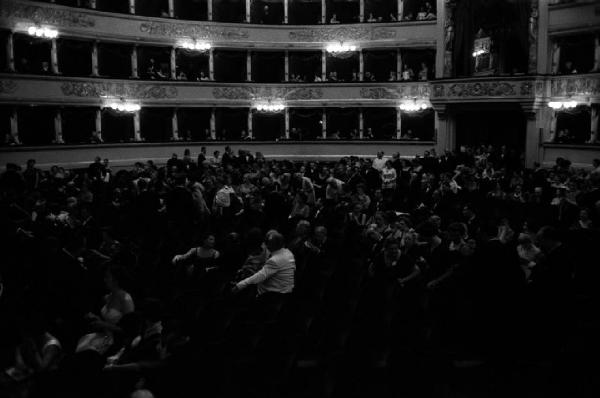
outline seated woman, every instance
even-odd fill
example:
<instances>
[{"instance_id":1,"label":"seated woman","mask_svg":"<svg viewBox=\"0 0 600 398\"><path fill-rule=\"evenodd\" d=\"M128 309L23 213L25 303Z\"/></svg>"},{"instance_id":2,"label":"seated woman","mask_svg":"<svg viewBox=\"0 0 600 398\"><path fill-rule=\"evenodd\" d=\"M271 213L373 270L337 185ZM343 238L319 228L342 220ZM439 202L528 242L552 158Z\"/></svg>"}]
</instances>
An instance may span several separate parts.
<instances>
[{"instance_id":1,"label":"seated woman","mask_svg":"<svg viewBox=\"0 0 600 398\"><path fill-rule=\"evenodd\" d=\"M130 294L122 288L122 284L125 279L124 269L114 266L107 269L104 279L105 285L109 292L104 298L104 305L100 311L100 316L89 312L86 316L89 323L89 328L94 331L85 335L80 339L77 345L76 352L92 350L104 355L114 342L113 333L120 331L119 322L124 315L131 313L135 310L134 302Z\"/></svg>"},{"instance_id":2,"label":"seated woman","mask_svg":"<svg viewBox=\"0 0 600 398\"><path fill-rule=\"evenodd\" d=\"M216 240L214 234L208 233L203 237L201 246L190 249L187 253L174 256L172 262L175 266L180 264L185 266L185 271L188 276L194 276L197 272L209 270L217 267L217 261L220 257L220 253L214 248Z\"/></svg>"}]
</instances>

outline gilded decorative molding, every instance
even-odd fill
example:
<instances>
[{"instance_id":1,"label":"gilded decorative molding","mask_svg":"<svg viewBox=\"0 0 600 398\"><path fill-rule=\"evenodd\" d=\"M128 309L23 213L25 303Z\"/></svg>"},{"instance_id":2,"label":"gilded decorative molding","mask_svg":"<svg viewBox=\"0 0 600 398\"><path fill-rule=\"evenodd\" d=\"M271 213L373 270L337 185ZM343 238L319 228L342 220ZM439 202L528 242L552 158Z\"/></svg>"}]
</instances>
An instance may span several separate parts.
<instances>
[{"instance_id":1,"label":"gilded decorative molding","mask_svg":"<svg viewBox=\"0 0 600 398\"><path fill-rule=\"evenodd\" d=\"M348 26L338 26L334 27L324 27L316 29L310 29L294 30L289 32L289 38L294 41L309 42L346 41L358 41L381 40L388 40L396 38L397 31L391 29L380 27Z\"/></svg>"},{"instance_id":2,"label":"gilded decorative molding","mask_svg":"<svg viewBox=\"0 0 600 398\"><path fill-rule=\"evenodd\" d=\"M40 6L32 4L25 4L9 1L2 1L0 4L0 17L10 19L23 19L32 21L37 24L42 24L57 25L63 27L78 27L89 28L95 26L95 20L91 17L85 14L67 9L60 9L47 6Z\"/></svg>"},{"instance_id":3,"label":"gilded decorative molding","mask_svg":"<svg viewBox=\"0 0 600 398\"><path fill-rule=\"evenodd\" d=\"M118 97L140 99L164 99L177 97L177 89L174 87L150 84L113 83L83 82L64 82L60 87L63 94L67 96L100 98L105 97Z\"/></svg>"},{"instance_id":4,"label":"gilded decorative molding","mask_svg":"<svg viewBox=\"0 0 600 398\"><path fill-rule=\"evenodd\" d=\"M171 37L191 37L197 39L216 41L226 41L246 39L250 36L248 30L244 29L194 24L182 23L154 22L142 22L139 27L141 32L151 35Z\"/></svg>"},{"instance_id":5,"label":"gilded decorative molding","mask_svg":"<svg viewBox=\"0 0 600 398\"><path fill-rule=\"evenodd\" d=\"M596 96L600 95L600 76L596 76L592 77L564 77L552 78L550 88L551 96L555 97L576 96Z\"/></svg>"},{"instance_id":6,"label":"gilded decorative molding","mask_svg":"<svg viewBox=\"0 0 600 398\"><path fill-rule=\"evenodd\" d=\"M11 94L15 92L17 87L17 84L12 80L0 80L0 94Z\"/></svg>"},{"instance_id":7,"label":"gilded decorative molding","mask_svg":"<svg viewBox=\"0 0 600 398\"><path fill-rule=\"evenodd\" d=\"M360 95L362 99L369 99L378 100L385 99L394 100L410 98L423 98L421 99L429 98L430 94L430 86L427 84L407 84L396 87L386 87L364 88L360 89Z\"/></svg>"},{"instance_id":8,"label":"gilded decorative molding","mask_svg":"<svg viewBox=\"0 0 600 398\"><path fill-rule=\"evenodd\" d=\"M438 84L434 84L433 95L434 98L443 97L451 98L476 97L504 97L517 96L519 86L517 83L505 82L462 82L460 83L453 83L444 85ZM526 87L521 89L521 92L531 90L531 87Z\"/></svg>"},{"instance_id":9,"label":"gilded decorative molding","mask_svg":"<svg viewBox=\"0 0 600 398\"><path fill-rule=\"evenodd\" d=\"M213 88L213 96L217 99L240 100L280 99L283 100L306 100L319 99L323 98L323 92L321 88L302 87L300 88L276 87L259 87L241 86L239 87L217 87Z\"/></svg>"}]
</instances>

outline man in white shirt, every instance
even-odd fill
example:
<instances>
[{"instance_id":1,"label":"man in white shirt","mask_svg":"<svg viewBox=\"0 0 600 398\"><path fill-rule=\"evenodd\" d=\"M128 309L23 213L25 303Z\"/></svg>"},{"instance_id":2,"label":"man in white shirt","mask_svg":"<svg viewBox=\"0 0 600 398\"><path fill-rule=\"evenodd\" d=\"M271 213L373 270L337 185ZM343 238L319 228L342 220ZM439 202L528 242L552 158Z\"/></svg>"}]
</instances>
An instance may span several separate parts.
<instances>
[{"instance_id":1,"label":"man in white shirt","mask_svg":"<svg viewBox=\"0 0 600 398\"><path fill-rule=\"evenodd\" d=\"M283 294L292 293L294 286L294 278L296 265L294 256L292 252L284 247L284 237L278 231L272 231L267 234L266 245L270 253L269 257L262 269L257 272L253 275L237 283L233 288L233 292L236 293L253 284L257 285L257 290L258 296L268 293L278 293Z\"/></svg>"},{"instance_id":2,"label":"man in white shirt","mask_svg":"<svg viewBox=\"0 0 600 398\"><path fill-rule=\"evenodd\" d=\"M381 151L377 153L377 157L373 160L372 167L380 172L381 172L385 165L386 161L383 156L385 152Z\"/></svg>"}]
</instances>

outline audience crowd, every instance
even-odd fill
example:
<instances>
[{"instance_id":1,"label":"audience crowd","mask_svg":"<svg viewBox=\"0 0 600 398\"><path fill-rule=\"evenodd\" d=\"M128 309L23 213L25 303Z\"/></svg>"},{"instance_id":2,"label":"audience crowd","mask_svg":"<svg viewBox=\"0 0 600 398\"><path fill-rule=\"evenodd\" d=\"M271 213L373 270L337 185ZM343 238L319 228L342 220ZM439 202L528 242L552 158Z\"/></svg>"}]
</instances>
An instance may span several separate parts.
<instances>
[{"instance_id":1,"label":"audience crowd","mask_svg":"<svg viewBox=\"0 0 600 398\"><path fill-rule=\"evenodd\" d=\"M374 159L349 157L333 162L274 161L243 150L208 156L204 147L197 157L173 155L163 168L148 160L129 169L112 169L109 160L97 158L86 169L38 169L32 159L24 169L9 163L0 178L0 214L4 247L0 275L0 364L0 389L9 397L182 397L187 392L207 396L424 396L486 396L494 392L534 391L544 396L587 396L595 357L598 301L596 254L600 219L600 161L595 161L593 170L576 170L567 159L558 159L553 167L526 169L515 150L482 146L438 155L433 150L413 159L379 152Z\"/></svg>"}]
</instances>

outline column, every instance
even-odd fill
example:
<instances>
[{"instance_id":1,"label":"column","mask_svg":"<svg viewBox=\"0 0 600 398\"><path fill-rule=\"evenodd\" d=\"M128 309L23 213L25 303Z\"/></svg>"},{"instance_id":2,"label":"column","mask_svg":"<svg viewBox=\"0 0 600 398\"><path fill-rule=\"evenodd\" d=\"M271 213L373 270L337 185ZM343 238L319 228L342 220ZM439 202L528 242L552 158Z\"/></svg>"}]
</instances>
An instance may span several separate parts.
<instances>
[{"instance_id":1,"label":"column","mask_svg":"<svg viewBox=\"0 0 600 398\"><path fill-rule=\"evenodd\" d=\"M456 143L456 138L455 121L453 115L449 114L444 108L435 109L436 142L436 152L439 154L443 154L446 150L451 151L455 149Z\"/></svg>"},{"instance_id":2,"label":"column","mask_svg":"<svg viewBox=\"0 0 600 398\"><path fill-rule=\"evenodd\" d=\"M212 21L213 19L213 7L212 0L207 0L207 17L208 21Z\"/></svg>"},{"instance_id":3,"label":"column","mask_svg":"<svg viewBox=\"0 0 600 398\"><path fill-rule=\"evenodd\" d=\"M246 0L245 3L245 22L250 23L251 21L251 0Z\"/></svg>"},{"instance_id":4,"label":"column","mask_svg":"<svg viewBox=\"0 0 600 398\"><path fill-rule=\"evenodd\" d=\"M539 14L538 7L538 0L532 0L530 3L530 8L528 28L528 74L536 74L537 70L538 54L537 50L538 44L538 18Z\"/></svg>"},{"instance_id":5,"label":"column","mask_svg":"<svg viewBox=\"0 0 600 398\"><path fill-rule=\"evenodd\" d=\"M402 79L402 57L401 50L399 49L397 49L396 58L396 75L397 75L396 79L399 81L403 80Z\"/></svg>"},{"instance_id":6,"label":"column","mask_svg":"<svg viewBox=\"0 0 600 398\"><path fill-rule=\"evenodd\" d=\"M591 114L590 137L588 143L594 143L598 142L598 138L599 116L599 106L596 104L591 104L590 114Z\"/></svg>"},{"instance_id":7,"label":"column","mask_svg":"<svg viewBox=\"0 0 600 398\"><path fill-rule=\"evenodd\" d=\"M323 49L322 52L322 71L321 76L323 81L325 82L327 79L327 54L325 49Z\"/></svg>"},{"instance_id":8,"label":"column","mask_svg":"<svg viewBox=\"0 0 600 398\"><path fill-rule=\"evenodd\" d=\"M532 111L525 112L527 117L526 130L525 162L527 168L532 168L534 163L540 161L541 157L541 138L543 131L539 122L540 122L542 112Z\"/></svg>"},{"instance_id":9,"label":"column","mask_svg":"<svg viewBox=\"0 0 600 398\"><path fill-rule=\"evenodd\" d=\"M360 0L359 3L359 22L364 22L365 18L365 0Z\"/></svg>"},{"instance_id":10,"label":"column","mask_svg":"<svg viewBox=\"0 0 600 398\"><path fill-rule=\"evenodd\" d=\"M560 44L558 42L556 38L552 45L551 56L551 71L550 69L551 74L558 74L560 66L561 50Z\"/></svg>"},{"instance_id":11,"label":"column","mask_svg":"<svg viewBox=\"0 0 600 398\"><path fill-rule=\"evenodd\" d=\"M19 138L18 119L17 107L14 107L11 114L10 119L10 129L12 138L15 144L20 145L21 145L21 142Z\"/></svg>"},{"instance_id":12,"label":"column","mask_svg":"<svg viewBox=\"0 0 600 398\"><path fill-rule=\"evenodd\" d=\"M138 64L137 47L135 44L132 48L131 55L131 63L132 73L131 78L135 79L139 78L138 71Z\"/></svg>"},{"instance_id":13,"label":"column","mask_svg":"<svg viewBox=\"0 0 600 398\"><path fill-rule=\"evenodd\" d=\"M97 1L95 0L89 0L89 5L91 9L96 9L97 7Z\"/></svg>"},{"instance_id":14,"label":"column","mask_svg":"<svg viewBox=\"0 0 600 398\"><path fill-rule=\"evenodd\" d=\"M252 55L251 51L247 51L246 62L246 81L251 82L252 80Z\"/></svg>"},{"instance_id":15,"label":"column","mask_svg":"<svg viewBox=\"0 0 600 398\"><path fill-rule=\"evenodd\" d=\"M321 0L321 23L323 24L327 23L327 17L326 4L326 0Z\"/></svg>"},{"instance_id":16,"label":"column","mask_svg":"<svg viewBox=\"0 0 600 398\"><path fill-rule=\"evenodd\" d=\"M100 138L101 140L102 130L102 109L100 108L96 110L95 121L95 130Z\"/></svg>"},{"instance_id":17,"label":"column","mask_svg":"<svg viewBox=\"0 0 600 398\"><path fill-rule=\"evenodd\" d=\"M285 121L285 138L289 140L290 138L290 114L289 109L287 106L284 111Z\"/></svg>"},{"instance_id":18,"label":"column","mask_svg":"<svg viewBox=\"0 0 600 398\"><path fill-rule=\"evenodd\" d=\"M288 24L289 20L289 0L284 0L284 24Z\"/></svg>"},{"instance_id":19,"label":"column","mask_svg":"<svg viewBox=\"0 0 600 398\"><path fill-rule=\"evenodd\" d=\"M178 117L177 108L175 108L174 107L171 121L172 123L172 140L175 141L180 141L179 132Z\"/></svg>"},{"instance_id":20,"label":"column","mask_svg":"<svg viewBox=\"0 0 600 398\"><path fill-rule=\"evenodd\" d=\"M9 72L14 72L15 70L14 49L14 43L13 32L9 32L7 37L6 50L6 67Z\"/></svg>"},{"instance_id":21,"label":"column","mask_svg":"<svg viewBox=\"0 0 600 398\"><path fill-rule=\"evenodd\" d=\"M177 69L176 58L176 48L172 46L170 53L170 77L173 81L177 79Z\"/></svg>"},{"instance_id":22,"label":"column","mask_svg":"<svg viewBox=\"0 0 600 398\"><path fill-rule=\"evenodd\" d=\"M131 14L135 14L135 4L136 0L129 0L129 13Z\"/></svg>"},{"instance_id":23,"label":"column","mask_svg":"<svg viewBox=\"0 0 600 398\"><path fill-rule=\"evenodd\" d=\"M327 113L326 108L323 108L322 123L322 139L326 139L327 137Z\"/></svg>"},{"instance_id":24,"label":"column","mask_svg":"<svg viewBox=\"0 0 600 398\"><path fill-rule=\"evenodd\" d=\"M134 131L134 141L137 142L141 142L142 140L140 128L140 111L136 111L133 115Z\"/></svg>"},{"instance_id":25,"label":"column","mask_svg":"<svg viewBox=\"0 0 600 398\"><path fill-rule=\"evenodd\" d=\"M285 51L284 74L284 80L285 82L289 82L289 51L287 50Z\"/></svg>"},{"instance_id":26,"label":"column","mask_svg":"<svg viewBox=\"0 0 600 398\"><path fill-rule=\"evenodd\" d=\"M216 114L214 106L211 110L210 123L210 135L211 140L216 140Z\"/></svg>"},{"instance_id":27,"label":"column","mask_svg":"<svg viewBox=\"0 0 600 398\"><path fill-rule=\"evenodd\" d=\"M548 1L539 1L538 13L537 50L537 74L546 74L550 72L548 63L549 59L548 51L549 47L548 34L548 21L549 23Z\"/></svg>"},{"instance_id":28,"label":"column","mask_svg":"<svg viewBox=\"0 0 600 398\"><path fill-rule=\"evenodd\" d=\"M557 111L553 109L550 108L548 111L550 121L549 126L549 133L548 137L544 137L544 140L551 143L555 141L557 130L556 132L557 122Z\"/></svg>"},{"instance_id":29,"label":"column","mask_svg":"<svg viewBox=\"0 0 600 398\"><path fill-rule=\"evenodd\" d=\"M252 108L249 108L248 110L247 123L247 127L248 137L251 139L253 139L253 112Z\"/></svg>"},{"instance_id":30,"label":"column","mask_svg":"<svg viewBox=\"0 0 600 398\"><path fill-rule=\"evenodd\" d=\"M402 124L402 117L401 119L402 114L401 110L398 106L396 109L397 122L396 125L396 139L401 139L402 134L401 130Z\"/></svg>"},{"instance_id":31,"label":"column","mask_svg":"<svg viewBox=\"0 0 600 398\"><path fill-rule=\"evenodd\" d=\"M54 128L55 136L54 143L57 144L64 144L63 134L62 127L62 117L60 109L57 109L55 114L54 121Z\"/></svg>"},{"instance_id":32,"label":"column","mask_svg":"<svg viewBox=\"0 0 600 398\"><path fill-rule=\"evenodd\" d=\"M359 113L359 139L361 139L361 141L364 137L364 115L363 108L360 108Z\"/></svg>"},{"instance_id":33,"label":"column","mask_svg":"<svg viewBox=\"0 0 600 398\"><path fill-rule=\"evenodd\" d=\"M92 76L97 77L99 76L99 72L98 53L98 42L94 40L92 47L91 55L92 57Z\"/></svg>"},{"instance_id":34,"label":"column","mask_svg":"<svg viewBox=\"0 0 600 398\"><path fill-rule=\"evenodd\" d=\"M403 11L404 7L404 1L402 0L397 0L397 20L400 21L402 20L404 15ZM439 13L439 8L438 9L437 7L437 9ZM438 7L439 7L439 2L438 3Z\"/></svg>"},{"instance_id":35,"label":"column","mask_svg":"<svg viewBox=\"0 0 600 398\"><path fill-rule=\"evenodd\" d=\"M168 11L170 19L175 17L175 7L174 0L168 0Z\"/></svg>"},{"instance_id":36,"label":"column","mask_svg":"<svg viewBox=\"0 0 600 398\"><path fill-rule=\"evenodd\" d=\"M364 81L364 54L362 49L360 50L359 51L359 81Z\"/></svg>"},{"instance_id":37,"label":"column","mask_svg":"<svg viewBox=\"0 0 600 398\"><path fill-rule=\"evenodd\" d=\"M52 39L51 42L51 70L53 74L59 74L58 58L57 41L56 39Z\"/></svg>"},{"instance_id":38,"label":"column","mask_svg":"<svg viewBox=\"0 0 600 398\"><path fill-rule=\"evenodd\" d=\"M453 54L455 24L454 17L454 4L443 0L437 0L437 37L444 39L439 41L438 39L436 49L436 66L435 68L436 78L447 77L453 77L453 66L452 62Z\"/></svg>"},{"instance_id":39,"label":"column","mask_svg":"<svg viewBox=\"0 0 600 398\"><path fill-rule=\"evenodd\" d=\"M214 73L214 50L211 48L209 51L209 78L212 82L213 81L215 80Z\"/></svg>"}]
</instances>

